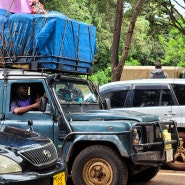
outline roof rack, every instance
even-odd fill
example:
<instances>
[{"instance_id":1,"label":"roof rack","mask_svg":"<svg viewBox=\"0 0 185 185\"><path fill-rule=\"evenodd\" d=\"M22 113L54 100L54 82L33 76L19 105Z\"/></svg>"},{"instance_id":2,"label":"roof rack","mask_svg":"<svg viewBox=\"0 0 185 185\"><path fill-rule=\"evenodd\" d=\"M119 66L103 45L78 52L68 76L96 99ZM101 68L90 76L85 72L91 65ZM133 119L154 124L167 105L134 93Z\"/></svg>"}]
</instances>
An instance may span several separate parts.
<instances>
[{"instance_id":1,"label":"roof rack","mask_svg":"<svg viewBox=\"0 0 185 185\"><path fill-rule=\"evenodd\" d=\"M45 61L47 62L41 61L32 61L30 62L0 62L0 67L4 68L15 69L22 69L26 71L36 71L44 73L45 72L57 73L79 75L92 75L93 71L93 67L79 65L77 64L64 63L52 62Z\"/></svg>"}]
</instances>

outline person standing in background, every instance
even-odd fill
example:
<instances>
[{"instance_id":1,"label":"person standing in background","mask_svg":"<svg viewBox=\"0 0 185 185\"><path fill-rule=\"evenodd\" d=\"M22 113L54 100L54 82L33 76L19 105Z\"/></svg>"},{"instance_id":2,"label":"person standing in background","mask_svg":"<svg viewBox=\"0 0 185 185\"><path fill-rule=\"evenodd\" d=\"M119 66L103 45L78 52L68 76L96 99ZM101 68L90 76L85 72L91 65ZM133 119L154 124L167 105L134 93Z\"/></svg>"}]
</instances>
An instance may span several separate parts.
<instances>
[{"instance_id":1,"label":"person standing in background","mask_svg":"<svg viewBox=\"0 0 185 185\"><path fill-rule=\"evenodd\" d=\"M160 78L167 78L168 77L167 73L162 70L162 67L160 62L156 62L155 64L155 68L152 72L151 70L150 77L148 78L155 78L153 79Z\"/></svg>"}]
</instances>

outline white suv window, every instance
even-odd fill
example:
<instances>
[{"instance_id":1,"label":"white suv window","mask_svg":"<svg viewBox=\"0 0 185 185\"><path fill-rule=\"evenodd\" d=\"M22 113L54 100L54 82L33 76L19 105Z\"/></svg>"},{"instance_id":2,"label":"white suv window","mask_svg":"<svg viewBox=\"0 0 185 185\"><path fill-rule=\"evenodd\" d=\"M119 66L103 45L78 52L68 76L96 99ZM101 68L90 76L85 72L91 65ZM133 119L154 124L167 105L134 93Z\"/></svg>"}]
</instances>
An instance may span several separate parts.
<instances>
[{"instance_id":1,"label":"white suv window","mask_svg":"<svg viewBox=\"0 0 185 185\"><path fill-rule=\"evenodd\" d=\"M163 89L161 92L161 100L160 105L162 106L166 105L164 106L170 106L175 104L172 97L171 93L169 89Z\"/></svg>"},{"instance_id":2,"label":"white suv window","mask_svg":"<svg viewBox=\"0 0 185 185\"><path fill-rule=\"evenodd\" d=\"M142 90L135 90L133 103L133 107L137 107L152 106L167 106L174 105L174 103L169 89L150 89L146 90L140 89Z\"/></svg>"},{"instance_id":3,"label":"white suv window","mask_svg":"<svg viewBox=\"0 0 185 185\"><path fill-rule=\"evenodd\" d=\"M172 84L172 86L174 91L179 104L180 105L185 105L185 85L181 84Z\"/></svg>"},{"instance_id":4,"label":"white suv window","mask_svg":"<svg viewBox=\"0 0 185 185\"><path fill-rule=\"evenodd\" d=\"M154 90L150 89L148 90L135 90L133 103L133 107L146 106L158 106L159 104L160 97L160 93L159 90L154 89L156 90Z\"/></svg>"},{"instance_id":5,"label":"white suv window","mask_svg":"<svg viewBox=\"0 0 185 185\"><path fill-rule=\"evenodd\" d=\"M123 107L125 106L125 102L127 95L128 90L123 90L119 91L114 91L107 93L105 93L102 97L103 99L108 98L110 98L111 106L111 108L118 108Z\"/></svg>"}]
</instances>

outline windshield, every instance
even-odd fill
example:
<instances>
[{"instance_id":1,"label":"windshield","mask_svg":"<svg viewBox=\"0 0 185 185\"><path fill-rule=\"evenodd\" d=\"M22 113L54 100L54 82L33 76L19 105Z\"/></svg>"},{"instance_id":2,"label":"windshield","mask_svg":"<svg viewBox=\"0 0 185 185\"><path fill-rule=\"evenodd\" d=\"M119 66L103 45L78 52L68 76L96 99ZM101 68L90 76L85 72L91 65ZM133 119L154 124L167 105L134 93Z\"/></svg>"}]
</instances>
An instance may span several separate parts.
<instances>
[{"instance_id":1,"label":"windshield","mask_svg":"<svg viewBox=\"0 0 185 185\"><path fill-rule=\"evenodd\" d=\"M74 102L79 103L97 103L97 99L94 93L91 89L86 81L72 81L68 79L67 80L61 79L61 80L56 82L55 89L57 95L59 99L60 103Z\"/></svg>"}]
</instances>

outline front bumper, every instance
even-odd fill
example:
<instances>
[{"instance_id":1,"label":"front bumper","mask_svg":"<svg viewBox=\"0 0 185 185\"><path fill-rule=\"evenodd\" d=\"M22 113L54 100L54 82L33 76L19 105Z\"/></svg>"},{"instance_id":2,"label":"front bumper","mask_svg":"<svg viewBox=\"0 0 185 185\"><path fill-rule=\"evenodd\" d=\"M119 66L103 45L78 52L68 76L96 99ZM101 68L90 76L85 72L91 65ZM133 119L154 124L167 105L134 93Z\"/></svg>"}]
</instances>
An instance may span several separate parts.
<instances>
[{"instance_id":1,"label":"front bumper","mask_svg":"<svg viewBox=\"0 0 185 185\"><path fill-rule=\"evenodd\" d=\"M165 154L161 157L161 152L157 151L152 151L140 153L136 153L132 155L131 156L134 163L135 164L147 165L158 166L165 163L165 162L169 162L173 161L173 156L174 154L173 149L167 149L169 150L165 150Z\"/></svg>"},{"instance_id":2,"label":"front bumper","mask_svg":"<svg viewBox=\"0 0 185 185\"><path fill-rule=\"evenodd\" d=\"M164 122L160 121L158 122L142 123L138 123L134 126L133 131L134 141L138 139L136 145L133 141L133 154L131 154L131 157L134 164L158 166L158 165L163 164L174 161L174 154L176 153L179 143L178 131L177 130L176 122L170 121L166 121ZM168 129L168 133L164 132L164 130Z\"/></svg>"},{"instance_id":3,"label":"front bumper","mask_svg":"<svg viewBox=\"0 0 185 185\"><path fill-rule=\"evenodd\" d=\"M67 177L66 171L66 167L64 163L65 162L58 162L55 166L46 170L44 170L37 172L32 171L30 172L24 172L18 173L4 174L0 175L0 184L15 185L55 185L66 185L66 175ZM56 177L61 179L54 180ZM59 176L56 176L57 175Z\"/></svg>"}]
</instances>

